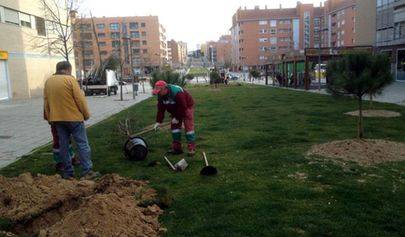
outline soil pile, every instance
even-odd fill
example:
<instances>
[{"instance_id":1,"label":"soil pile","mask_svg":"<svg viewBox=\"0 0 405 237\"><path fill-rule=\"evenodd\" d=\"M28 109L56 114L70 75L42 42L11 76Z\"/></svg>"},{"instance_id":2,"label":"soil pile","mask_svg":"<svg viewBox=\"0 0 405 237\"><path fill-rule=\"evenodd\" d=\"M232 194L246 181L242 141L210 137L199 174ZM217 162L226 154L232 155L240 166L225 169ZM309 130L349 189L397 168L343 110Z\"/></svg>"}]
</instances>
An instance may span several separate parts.
<instances>
[{"instance_id":1,"label":"soil pile","mask_svg":"<svg viewBox=\"0 0 405 237\"><path fill-rule=\"evenodd\" d=\"M355 139L351 140L335 141L328 143L324 144L314 145L306 155L317 155L329 158L336 159L340 159L348 161L353 161L357 162L362 165L370 165L377 164L385 162L397 161L401 161L405 160L405 144L403 143L389 141L383 140L373 140L367 139L363 140L359 139Z\"/></svg>"},{"instance_id":2,"label":"soil pile","mask_svg":"<svg viewBox=\"0 0 405 237\"><path fill-rule=\"evenodd\" d=\"M401 115L400 113L392 111L386 110L364 110L363 112L363 116L366 117L380 117L387 118L396 117L400 117ZM350 112L344 114L346 115L353 116L359 116L359 112L358 110Z\"/></svg>"},{"instance_id":3,"label":"soil pile","mask_svg":"<svg viewBox=\"0 0 405 237\"><path fill-rule=\"evenodd\" d=\"M18 177L12 178L0 177L0 217L9 220L12 224L11 232L19 235L58 236L157 236L164 230L159 226L158 218L163 212L155 203L156 191L148 187L147 182L143 181L128 180L117 175L106 175L96 182L90 181L65 180L58 176L41 176L34 177L29 174L23 174Z\"/></svg>"}]
</instances>

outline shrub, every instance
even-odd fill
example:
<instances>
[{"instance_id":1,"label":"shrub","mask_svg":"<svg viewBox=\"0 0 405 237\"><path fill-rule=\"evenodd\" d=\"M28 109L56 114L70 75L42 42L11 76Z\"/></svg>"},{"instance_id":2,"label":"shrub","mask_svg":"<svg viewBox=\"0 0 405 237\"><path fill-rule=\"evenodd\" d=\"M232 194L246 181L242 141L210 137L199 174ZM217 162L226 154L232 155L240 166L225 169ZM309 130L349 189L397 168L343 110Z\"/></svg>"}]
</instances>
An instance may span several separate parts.
<instances>
[{"instance_id":1,"label":"shrub","mask_svg":"<svg viewBox=\"0 0 405 237\"><path fill-rule=\"evenodd\" d=\"M153 87L157 81L162 80L169 84L172 84L177 85L183 87L186 85L186 81L185 77L181 77L179 73L177 73L170 69L165 69L161 71L159 70L155 71L152 73L152 77L150 81L151 86Z\"/></svg>"}]
</instances>

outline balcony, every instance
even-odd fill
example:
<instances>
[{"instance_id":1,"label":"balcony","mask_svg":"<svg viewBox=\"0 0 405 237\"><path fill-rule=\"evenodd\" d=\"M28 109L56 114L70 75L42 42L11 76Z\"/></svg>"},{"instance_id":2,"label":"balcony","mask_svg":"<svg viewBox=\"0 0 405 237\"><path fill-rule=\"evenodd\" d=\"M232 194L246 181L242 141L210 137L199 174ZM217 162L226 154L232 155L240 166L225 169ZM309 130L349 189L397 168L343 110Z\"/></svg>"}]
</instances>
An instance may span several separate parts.
<instances>
[{"instance_id":1,"label":"balcony","mask_svg":"<svg viewBox=\"0 0 405 237\"><path fill-rule=\"evenodd\" d=\"M399 8L404 8L405 6L405 0L397 0L399 1L395 1L393 5L394 10L401 9Z\"/></svg>"}]
</instances>

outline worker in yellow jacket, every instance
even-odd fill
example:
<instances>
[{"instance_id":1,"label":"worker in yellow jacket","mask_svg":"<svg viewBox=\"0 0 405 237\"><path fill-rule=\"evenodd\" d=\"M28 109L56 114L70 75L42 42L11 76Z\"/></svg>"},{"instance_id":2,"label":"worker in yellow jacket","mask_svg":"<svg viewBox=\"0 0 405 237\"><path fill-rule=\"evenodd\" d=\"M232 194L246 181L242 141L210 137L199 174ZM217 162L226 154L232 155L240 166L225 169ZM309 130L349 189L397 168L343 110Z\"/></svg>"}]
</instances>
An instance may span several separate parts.
<instances>
[{"instance_id":1,"label":"worker in yellow jacket","mask_svg":"<svg viewBox=\"0 0 405 237\"><path fill-rule=\"evenodd\" d=\"M44 109L45 119L51 124L55 126L59 137L59 150L61 159L64 164L63 171L63 177L67 179L73 179L74 173L71 157L69 154L69 145L70 137L72 137L77 146L81 164L83 169L81 176L87 179L92 179L99 175L97 172L92 171L91 152L87 137L84 121L89 119L90 115L87 103L83 93L80 88L75 78L71 76L72 70L71 64L66 61L58 63L56 67L56 73L46 81L44 89Z\"/></svg>"}]
</instances>

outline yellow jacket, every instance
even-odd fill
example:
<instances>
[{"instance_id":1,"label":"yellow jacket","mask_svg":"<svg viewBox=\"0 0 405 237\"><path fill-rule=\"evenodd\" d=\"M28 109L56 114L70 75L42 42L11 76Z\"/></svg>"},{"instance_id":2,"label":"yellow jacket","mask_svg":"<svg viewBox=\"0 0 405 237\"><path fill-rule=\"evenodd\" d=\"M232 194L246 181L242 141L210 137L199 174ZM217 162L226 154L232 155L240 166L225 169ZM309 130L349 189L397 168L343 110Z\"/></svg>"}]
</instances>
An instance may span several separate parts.
<instances>
[{"instance_id":1,"label":"yellow jacket","mask_svg":"<svg viewBox=\"0 0 405 237\"><path fill-rule=\"evenodd\" d=\"M73 76L65 75L53 75L45 82L44 93L44 118L50 122L64 121L69 122L80 122L89 119L90 115L87 103L83 93L80 88L76 80Z\"/></svg>"}]
</instances>

